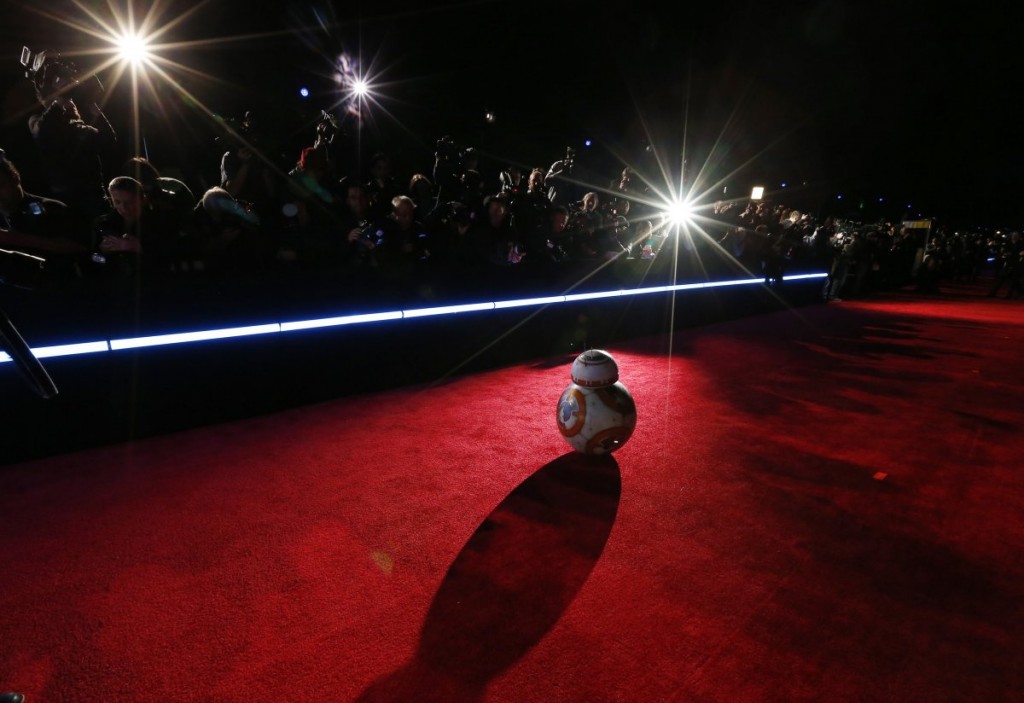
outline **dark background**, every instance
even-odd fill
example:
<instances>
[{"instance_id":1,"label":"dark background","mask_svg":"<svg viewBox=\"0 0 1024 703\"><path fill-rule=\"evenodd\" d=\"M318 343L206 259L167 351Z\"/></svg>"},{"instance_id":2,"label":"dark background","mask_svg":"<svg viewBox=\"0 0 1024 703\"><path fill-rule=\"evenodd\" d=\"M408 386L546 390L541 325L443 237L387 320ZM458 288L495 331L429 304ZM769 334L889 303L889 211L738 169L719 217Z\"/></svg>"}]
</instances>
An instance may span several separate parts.
<instances>
[{"instance_id":1,"label":"dark background","mask_svg":"<svg viewBox=\"0 0 1024 703\"><path fill-rule=\"evenodd\" d=\"M188 68L167 68L192 99L160 80L141 88L141 144L162 171L181 174L199 189L216 183L220 152L216 115L235 119L251 109L274 137L275 156L286 162L311 140L319 110L337 106L333 64L343 51L358 60L377 88L360 124L348 117L342 139L352 149L347 169L361 172L367 155L380 148L392 153L399 175L431 170L436 139L446 134L483 152L487 169L513 163L546 168L572 144L601 186L627 164L634 165L659 188L667 187L656 158L675 175L685 154L687 179L710 200L744 195L752 184L766 185L776 200L824 214L895 218L923 216L978 226L1017 226L1022 218L1019 107L1022 61L1013 18L970 6L941 11L919 3L831 0L817 2L684 4L639 1L621 4L573 2L449 2L432 5L389 2L167 2L135 5L137 20L151 10L158 26L178 19L159 40L159 55ZM96 66L104 57L87 54L104 43L80 29L114 24L107 1L31 3L6 1L0 26L0 96L3 100L0 145L17 158L32 184L32 145L24 123L37 105L17 59L22 45L76 54L82 68ZM128 153L134 142L129 80L114 81L112 68L100 73L110 93L106 109ZM304 85L313 92L306 100L297 91Z\"/></svg>"}]
</instances>

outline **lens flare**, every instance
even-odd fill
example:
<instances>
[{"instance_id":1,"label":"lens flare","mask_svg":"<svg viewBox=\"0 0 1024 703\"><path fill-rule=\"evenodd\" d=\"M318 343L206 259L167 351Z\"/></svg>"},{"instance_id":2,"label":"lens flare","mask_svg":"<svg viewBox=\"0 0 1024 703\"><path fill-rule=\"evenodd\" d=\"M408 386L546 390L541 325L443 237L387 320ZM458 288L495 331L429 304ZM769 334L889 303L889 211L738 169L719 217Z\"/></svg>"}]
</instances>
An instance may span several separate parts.
<instances>
[{"instance_id":1,"label":"lens flare","mask_svg":"<svg viewBox=\"0 0 1024 703\"><path fill-rule=\"evenodd\" d=\"M138 34L126 34L118 37L115 42L118 49L118 55L121 60L136 66L145 63L150 60L151 56L147 40L142 36Z\"/></svg>"},{"instance_id":2,"label":"lens flare","mask_svg":"<svg viewBox=\"0 0 1024 703\"><path fill-rule=\"evenodd\" d=\"M693 219L694 209L691 203L685 200L672 201L664 212L672 224L679 225L688 224Z\"/></svg>"}]
</instances>

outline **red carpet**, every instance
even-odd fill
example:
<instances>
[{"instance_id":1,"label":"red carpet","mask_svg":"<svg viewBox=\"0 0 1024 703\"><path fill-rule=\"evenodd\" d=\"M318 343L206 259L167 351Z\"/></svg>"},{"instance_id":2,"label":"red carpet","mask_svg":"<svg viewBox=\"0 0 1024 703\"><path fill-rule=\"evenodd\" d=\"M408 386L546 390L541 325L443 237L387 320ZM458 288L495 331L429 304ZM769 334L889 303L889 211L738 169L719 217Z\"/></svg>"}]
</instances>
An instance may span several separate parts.
<instances>
[{"instance_id":1,"label":"red carpet","mask_svg":"<svg viewBox=\"0 0 1024 703\"><path fill-rule=\"evenodd\" d=\"M1024 403L1024 306L965 288L930 298L902 294L743 319L611 348L640 412L636 433L614 459L590 463L573 455L555 428L554 407L568 379L568 364L528 364L418 388L341 400L262 418L0 468L0 545L5 573L0 583L0 688L26 692L29 702L322 701L652 702L657 701L1020 701L1024 685L1024 643L1020 635L1024 597Z\"/></svg>"}]
</instances>

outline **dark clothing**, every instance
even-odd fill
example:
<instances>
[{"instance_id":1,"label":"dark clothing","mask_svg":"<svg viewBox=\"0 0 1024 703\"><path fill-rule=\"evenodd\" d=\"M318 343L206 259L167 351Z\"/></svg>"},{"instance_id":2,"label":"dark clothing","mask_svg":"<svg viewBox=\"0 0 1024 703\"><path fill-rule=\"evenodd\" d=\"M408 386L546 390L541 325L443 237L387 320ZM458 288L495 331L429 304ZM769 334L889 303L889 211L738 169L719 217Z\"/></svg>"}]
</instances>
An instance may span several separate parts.
<instances>
[{"instance_id":1,"label":"dark clothing","mask_svg":"<svg viewBox=\"0 0 1024 703\"><path fill-rule=\"evenodd\" d=\"M272 226L280 220L278 191L275 176L268 166L255 154L246 161L242 160L235 151L224 152L221 162L221 186L230 192L235 199L252 204L264 225ZM243 183L237 182L243 167L247 168Z\"/></svg>"},{"instance_id":2,"label":"dark clothing","mask_svg":"<svg viewBox=\"0 0 1024 703\"><path fill-rule=\"evenodd\" d=\"M547 239L546 234L549 228L550 216L550 211L553 206L546 193L538 191L529 191L511 202L510 208L512 225L517 239L522 245L526 254L532 257L536 254L538 258L544 257Z\"/></svg>"},{"instance_id":3,"label":"dark clothing","mask_svg":"<svg viewBox=\"0 0 1024 703\"><path fill-rule=\"evenodd\" d=\"M1007 298L1012 296L1015 292L1019 292L1021 274L1024 269L1024 238L1019 238L1015 240L1011 239L1002 244L997 251L997 267L993 284L988 293L989 296L995 296L1003 286L1008 286Z\"/></svg>"},{"instance_id":4,"label":"dark clothing","mask_svg":"<svg viewBox=\"0 0 1024 703\"><path fill-rule=\"evenodd\" d=\"M100 276L118 279L130 279L140 276L151 278L172 273L177 259L178 233L168 228L168 221L157 216L151 211L146 211L138 221L130 225L116 212L110 212L98 218L94 224L92 252L96 271ZM140 252L102 252L101 241L105 236L120 237L136 237L140 243Z\"/></svg>"},{"instance_id":5,"label":"dark clothing","mask_svg":"<svg viewBox=\"0 0 1024 703\"><path fill-rule=\"evenodd\" d=\"M46 262L42 267L43 276L35 283L66 281L77 277L79 268L89 244L89 233L75 228L75 221L70 217L68 207L61 201L26 193L17 207L8 213L0 209L0 229L9 230L14 243L8 244L0 237L0 247L42 258ZM80 245L83 253L67 252L56 253L50 250L16 243L19 234L49 239L65 239L69 247Z\"/></svg>"},{"instance_id":6,"label":"dark clothing","mask_svg":"<svg viewBox=\"0 0 1024 703\"><path fill-rule=\"evenodd\" d=\"M66 204L58 200L26 193L17 208L8 213L0 209L0 229L6 229L26 234L47 237L65 237L78 242L85 246L89 243L88 233L70 230L71 222Z\"/></svg>"},{"instance_id":7,"label":"dark clothing","mask_svg":"<svg viewBox=\"0 0 1024 703\"><path fill-rule=\"evenodd\" d=\"M32 135L39 149L50 195L69 206L72 215L86 231L95 219L105 210L106 183L104 176L104 164L116 142L116 134L102 112L97 112L88 124L79 117L70 106L66 107L55 101L30 122Z\"/></svg>"}]
</instances>

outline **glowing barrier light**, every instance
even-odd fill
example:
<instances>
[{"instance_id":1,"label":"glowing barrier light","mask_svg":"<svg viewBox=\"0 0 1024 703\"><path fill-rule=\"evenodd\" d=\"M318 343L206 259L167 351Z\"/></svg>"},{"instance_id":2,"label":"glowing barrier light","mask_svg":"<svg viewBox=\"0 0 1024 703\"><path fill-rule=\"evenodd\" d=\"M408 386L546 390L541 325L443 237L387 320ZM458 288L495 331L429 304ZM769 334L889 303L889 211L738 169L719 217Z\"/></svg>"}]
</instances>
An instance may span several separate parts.
<instances>
[{"instance_id":1,"label":"glowing barrier light","mask_svg":"<svg viewBox=\"0 0 1024 703\"><path fill-rule=\"evenodd\" d=\"M763 285L764 278L743 278L731 280L656 286L507 300L347 315L246 326L79 343L31 348L33 353L39 359L114 351L118 351L206 341L219 340L323 328L347 326L427 317L568 303L581 301L747 285ZM827 278L827 273L816 272L784 276L784 282ZM8 354L0 352L0 364L12 361Z\"/></svg>"},{"instance_id":2,"label":"glowing barrier light","mask_svg":"<svg viewBox=\"0 0 1024 703\"><path fill-rule=\"evenodd\" d=\"M547 305L565 302L565 296L558 296L544 297L503 301L497 301L493 304L495 309L506 309L520 307Z\"/></svg>"},{"instance_id":3,"label":"glowing barrier light","mask_svg":"<svg viewBox=\"0 0 1024 703\"><path fill-rule=\"evenodd\" d=\"M110 349L108 341L97 341L95 342L89 342L73 344L49 346L33 348L31 350L34 356L38 359L78 355L93 353L106 352ZM0 352L0 363L9 362L13 359L6 353Z\"/></svg>"},{"instance_id":4,"label":"glowing barrier light","mask_svg":"<svg viewBox=\"0 0 1024 703\"><path fill-rule=\"evenodd\" d=\"M342 316L280 323L281 332L286 332L366 323L402 319L402 312L398 311Z\"/></svg>"},{"instance_id":5,"label":"glowing barrier light","mask_svg":"<svg viewBox=\"0 0 1024 703\"><path fill-rule=\"evenodd\" d=\"M496 304L492 302L486 302L480 303L444 306L439 307L404 310L402 313L403 318L415 318L431 316L454 314L487 310L493 310Z\"/></svg>"},{"instance_id":6,"label":"glowing barrier light","mask_svg":"<svg viewBox=\"0 0 1024 703\"><path fill-rule=\"evenodd\" d=\"M612 291L608 291L565 295L565 302L573 302L578 301L599 299L613 297L618 297L623 294L623 290L616 290Z\"/></svg>"},{"instance_id":7,"label":"glowing barrier light","mask_svg":"<svg viewBox=\"0 0 1024 703\"><path fill-rule=\"evenodd\" d=\"M170 334L142 337L110 340L110 347L112 351L204 341L241 337L280 332L280 323L262 325Z\"/></svg>"},{"instance_id":8,"label":"glowing barrier light","mask_svg":"<svg viewBox=\"0 0 1024 703\"><path fill-rule=\"evenodd\" d=\"M786 281L816 279L827 278L829 274L825 273L812 273L808 274L787 275L782 279Z\"/></svg>"}]
</instances>

